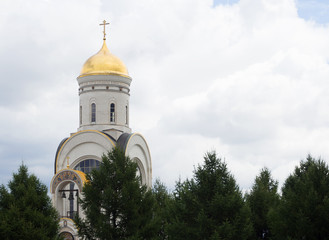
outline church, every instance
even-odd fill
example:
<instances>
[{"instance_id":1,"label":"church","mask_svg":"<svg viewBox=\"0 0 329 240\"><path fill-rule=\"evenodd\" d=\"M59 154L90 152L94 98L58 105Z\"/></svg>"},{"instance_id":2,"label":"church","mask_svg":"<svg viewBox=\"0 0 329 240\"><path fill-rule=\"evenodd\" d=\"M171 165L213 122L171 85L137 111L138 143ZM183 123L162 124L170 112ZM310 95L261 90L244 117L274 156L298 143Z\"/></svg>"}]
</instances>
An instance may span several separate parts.
<instances>
[{"instance_id":1,"label":"church","mask_svg":"<svg viewBox=\"0 0 329 240\"><path fill-rule=\"evenodd\" d=\"M101 25L104 27L103 36L103 43L101 48L96 54L92 56L85 62L77 79L79 87L79 126L76 133L71 133L69 137L65 138L60 142L55 155L54 168L54 175L50 184L50 190L53 204L60 216L60 235L65 239L78 239L77 232L73 219L76 214L83 217L83 212L79 209L78 200L84 184L86 180L86 174L100 166L102 155L116 146L120 146L128 157L138 165L137 173L140 177L142 183L150 187L152 182L152 168L151 157L147 142L141 134L137 133L133 133L129 125L129 111L130 107L129 103L131 78L125 65L121 60L110 52L106 43L106 36L105 27L108 23L104 20Z\"/></svg>"}]
</instances>

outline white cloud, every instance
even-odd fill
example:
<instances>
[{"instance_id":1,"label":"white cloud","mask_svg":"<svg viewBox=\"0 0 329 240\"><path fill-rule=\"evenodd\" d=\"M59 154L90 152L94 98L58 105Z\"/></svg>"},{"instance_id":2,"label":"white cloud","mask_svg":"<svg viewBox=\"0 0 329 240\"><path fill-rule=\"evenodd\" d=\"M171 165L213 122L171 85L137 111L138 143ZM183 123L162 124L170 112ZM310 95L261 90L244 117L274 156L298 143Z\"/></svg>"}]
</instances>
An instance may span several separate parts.
<instances>
[{"instance_id":1,"label":"white cloud","mask_svg":"<svg viewBox=\"0 0 329 240\"><path fill-rule=\"evenodd\" d=\"M0 46L2 74L0 80L0 127L0 164L10 160L7 171L1 171L1 182L5 183L11 173L18 167L22 160L45 181L50 181L57 144L78 127L78 99L76 78L85 60L100 49L102 33L98 25L104 18L111 22L108 32L108 45L111 51L125 62L132 77L130 123L134 131L141 132L149 142L153 163L153 178L159 177L172 189L176 180L192 176L193 167L202 162L205 151L214 150L223 158L243 189L249 188L262 167L267 165L281 184L297 163L309 153L329 161L328 139L329 123L328 103L329 55L329 27L306 21L298 17L295 0L242 0L232 5L218 5L214 7L211 0L153 1L45 1L37 0L26 2L17 0L1 2L0 27L3 37Z\"/></svg>"}]
</instances>

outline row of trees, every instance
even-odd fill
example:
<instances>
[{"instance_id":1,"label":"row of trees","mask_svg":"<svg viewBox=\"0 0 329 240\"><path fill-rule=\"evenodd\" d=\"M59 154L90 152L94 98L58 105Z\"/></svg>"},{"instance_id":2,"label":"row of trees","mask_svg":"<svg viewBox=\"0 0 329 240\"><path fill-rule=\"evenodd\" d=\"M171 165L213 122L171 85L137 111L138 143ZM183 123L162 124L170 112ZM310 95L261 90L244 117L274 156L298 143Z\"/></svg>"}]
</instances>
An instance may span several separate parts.
<instances>
[{"instance_id":1,"label":"row of trees","mask_svg":"<svg viewBox=\"0 0 329 240\"><path fill-rule=\"evenodd\" d=\"M137 165L126 157L120 149L115 149L103 157L103 163L99 171L93 171L88 177L89 181L84 188L84 198L81 202L86 215L86 219L76 219L80 237L87 239L170 239L176 240L185 239L201 240L206 239L214 240L225 239L276 239L280 240L305 239L327 239L329 235L329 170L324 161L308 156L287 179L282 188L282 194L278 194L278 182L273 179L269 170L265 167L256 178L251 190L243 196L234 178L228 170L225 162L218 158L215 152L207 153L204 158L204 163L196 168L192 179L177 182L174 192L169 193L164 185L156 181L152 190L140 185L140 180L136 175Z\"/></svg>"},{"instance_id":2,"label":"row of trees","mask_svg":"<svg viewBox=\"0 0 329 240\"><path fill-rule=\"evenodd\" d=\"M184 181L178 181L174 190L170 193L160 181L156 181L152 189L140 185L140 179L136 175L137 165L124 155L120 149L116 148L104 155L99 171L95 170L87 176L88 180L83 189L83 198L79 200L86 216L83 220L77 216L75 220L81 239L170 239L176 240L183 239L208 239L212 240L227 239L271 239L276 240L309 239L327 239L329 235L329 170L324 161L308 156L285 181L280 194L278 192L278 182L273 179L269 170L264 168L256 178L252 188L247 194L242 193L234 178L230 173L225 162L218 158L215 152L207 153L204 158L204 163L195 168L193 177ZM58 216L47 195L47 188L34 175L30 175L25 166L21 166L18 172L9 183L8 187L0 186L0 239L56 239L58 235Z\"/></svg>"},{"instance_id":3,"label":"row of trees","mask_svg":"<svg viewBox=\"0 0 329 240\"><path fill-rule=\"evenodd\" d=\"M328 239L329 233L329 172L328 165L321 159L316 160L309 155L306 160L300 162L300 166L296 167L294 172L287 178L283 186L281 195L278 194L278 182L273 180L268 169L263 169L258 177L256 177L255 182L250 193L245 196L246 202L251 211L251 221L253 225L253 235L259 239L306 239L311 240Z\"/></svg>"}]
</instances>

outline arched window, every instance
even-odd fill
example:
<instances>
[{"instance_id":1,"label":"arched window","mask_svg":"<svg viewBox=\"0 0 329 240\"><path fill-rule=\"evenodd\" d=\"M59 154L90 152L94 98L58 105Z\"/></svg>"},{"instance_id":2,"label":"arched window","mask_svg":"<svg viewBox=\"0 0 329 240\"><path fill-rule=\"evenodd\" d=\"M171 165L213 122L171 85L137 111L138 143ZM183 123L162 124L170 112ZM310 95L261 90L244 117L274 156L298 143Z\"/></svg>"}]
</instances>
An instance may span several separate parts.
<instances>
[{"instance_id":1,"label":"arched window","mask_svg":"<svg viewBox=\"0 0 329 240\"><path fill-rule=\"evenodd\" d=\"M79 163L74 169L75 170L81 171L85 173L89 173L93 170L91 169L98 169L100 165L100 161L92 159L86 159L88 160L84 160Z\"/></svg>"},{"instance_id":2,"label":"arched window","mask_svg":"<svg viewBox=\"0 0 329 240\"><path fill-rule=\"evenodd\" d=\"M63 239L68 240L73 240L74 238L72 234L68 232L61 232L59 236Z\"/></svg>"},{"instance_id":3,"label":"arched window","mask_svg":"<svg viewBox=\"0 0 329 240\"><path fill-rule=\"evenodd\" d=\"M95 123L96 121L96 105L97 104L93 103L91 105L91 122Z\"/></svg>"},{"instance_id":4,"label":"arched window","mask_svg":"<svg viewBox=\"0 0 329 240\"><path fill-rule=\"evenodd\" d=\"M80 106L79 116L79 120L81 126L82 124L82 106Z\"/></svg>"},{"instance_id":5,"label":"arched window","mask_svg":"<svg viewBox=\"0 0 329 240\"><path fill-rule=\"evenodd\" d=\"M110 121L111 123L115 122L115 105L116 104L112 103L110 105Z\"/></svg>"},{"instance_id":6,"label":"arched window","mask_svg":"<svg viewBox=\"0 0 329 240\"><path fill-rule=\"evenodd\" d=\"M128 106L126 105L125 107L126 119L125 123L128 124Z\"/></svg>"}]
</instances>

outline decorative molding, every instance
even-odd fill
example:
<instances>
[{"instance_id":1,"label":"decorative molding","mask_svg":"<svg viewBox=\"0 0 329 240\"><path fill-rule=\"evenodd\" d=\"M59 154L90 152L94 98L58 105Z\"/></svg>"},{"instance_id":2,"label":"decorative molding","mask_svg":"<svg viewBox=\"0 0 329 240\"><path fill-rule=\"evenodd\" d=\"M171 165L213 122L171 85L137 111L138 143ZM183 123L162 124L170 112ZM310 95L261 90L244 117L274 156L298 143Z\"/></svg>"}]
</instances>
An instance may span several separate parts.
<instances>
[{"instance_id":1,"label":"decorative molding","mask_svg":"<svg viewBox=\"0 0 329 240\"><path fill-rule=\"evenodd\" d=\"M82 191L83 184L85 180L86 179L82 179L80 175L77 172L77 171L69 169L68 169L61 171L53 177L52 183L51 186L52 193L55 193L55 191L58 185L63 182L66 181L70 181L76 183L79 188L80 191ZM83 173L81 172L81 174L85 174Z\"/></svg>"}]
</instances>

